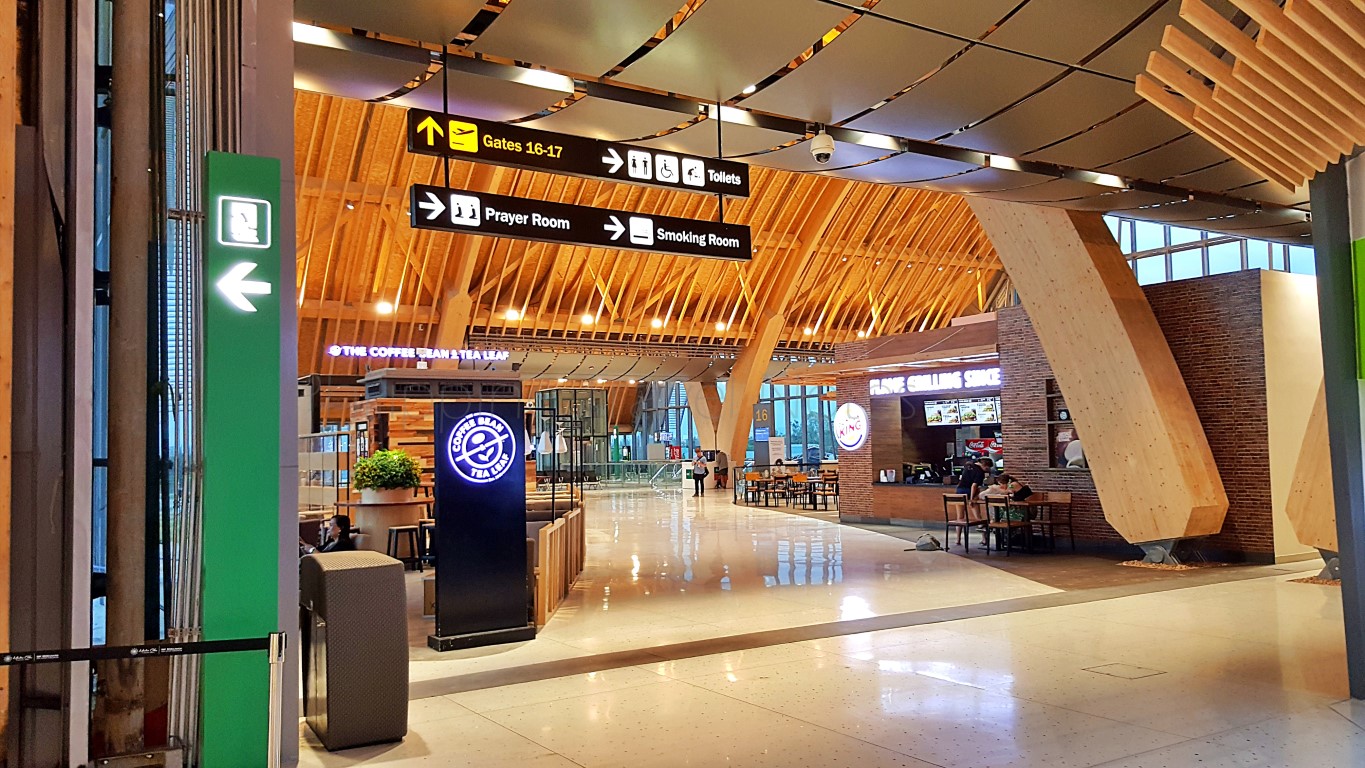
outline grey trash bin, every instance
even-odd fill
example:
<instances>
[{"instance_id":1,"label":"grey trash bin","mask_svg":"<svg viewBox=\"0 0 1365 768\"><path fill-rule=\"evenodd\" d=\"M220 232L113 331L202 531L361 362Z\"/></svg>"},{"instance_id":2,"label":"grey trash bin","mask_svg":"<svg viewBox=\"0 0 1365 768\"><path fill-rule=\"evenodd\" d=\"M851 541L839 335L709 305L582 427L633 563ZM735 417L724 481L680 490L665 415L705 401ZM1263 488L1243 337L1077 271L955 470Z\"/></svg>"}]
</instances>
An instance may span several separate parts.
<instances>
[{"instance_id":1,"label":"grey trash bin","mask_svg":"<svg viewBox=\"0 0 1365 768\"><path fill-rule=\"evenodd\" d=\"M317 554L301 558L300 591L304 708L307 723L329 751L403 739L407 733L409 680L404 569L402 563L377 552L360 551Z\"/></svg>"}]
</instances>

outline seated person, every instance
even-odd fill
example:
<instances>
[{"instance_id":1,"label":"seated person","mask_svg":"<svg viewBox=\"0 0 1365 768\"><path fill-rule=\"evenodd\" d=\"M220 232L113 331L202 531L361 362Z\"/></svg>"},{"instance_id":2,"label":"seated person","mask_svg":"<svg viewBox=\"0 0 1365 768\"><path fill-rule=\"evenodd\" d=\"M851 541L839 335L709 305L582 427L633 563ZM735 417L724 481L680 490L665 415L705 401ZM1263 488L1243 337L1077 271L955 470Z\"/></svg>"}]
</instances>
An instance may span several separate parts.
<instances>
[{"instance_id":1,"label":"seated person","mask_svg":"<svg viewBox=\"0 0 1365 768\"><path fill-rule=\"evenodd\" d=\"M783 459L779 458L776 461L771 471L772 478L785 478L789 476L789 473L786 467Z\"/></svg>"},{"instance_id":2,"label":"seated person","mask_svg":"<svg viewBox=\"0 0 1365 768\"><path fill-rule=\"evenodd\" d=\"M355 545L351 537L351 522L349 517L345 515L335 515L327 521L325 532L325 541L321 547L313 547L300 539L300 555L345 551L355 551Z\"/></svg>"}]
</instances>

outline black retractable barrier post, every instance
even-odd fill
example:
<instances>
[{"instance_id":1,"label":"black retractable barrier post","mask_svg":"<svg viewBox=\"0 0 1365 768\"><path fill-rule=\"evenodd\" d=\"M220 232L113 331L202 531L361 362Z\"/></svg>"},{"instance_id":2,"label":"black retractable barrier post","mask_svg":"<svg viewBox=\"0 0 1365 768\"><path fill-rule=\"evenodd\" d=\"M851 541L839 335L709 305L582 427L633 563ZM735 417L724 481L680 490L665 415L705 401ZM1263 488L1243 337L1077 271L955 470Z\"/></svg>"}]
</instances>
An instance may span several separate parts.
<instances>
[{"instance_id":1,"label":"black retractable barrier post","mask_svg":"<svg viewBox=\"0 0 1365 768\"><path fill-rule=\"evenodd\" d=\"M0 666L19 666L117 659L133 659L262 651L269 651L270 699L268 706L270 721L267 766L277 768L280 764L280 749L282 738L280 716L283 690L282 671L287 638L284 633L274 633L266 637L180 643L151 644L127 646L97 646L85 648L0 652Z\"/></svg>"}]
</instances>

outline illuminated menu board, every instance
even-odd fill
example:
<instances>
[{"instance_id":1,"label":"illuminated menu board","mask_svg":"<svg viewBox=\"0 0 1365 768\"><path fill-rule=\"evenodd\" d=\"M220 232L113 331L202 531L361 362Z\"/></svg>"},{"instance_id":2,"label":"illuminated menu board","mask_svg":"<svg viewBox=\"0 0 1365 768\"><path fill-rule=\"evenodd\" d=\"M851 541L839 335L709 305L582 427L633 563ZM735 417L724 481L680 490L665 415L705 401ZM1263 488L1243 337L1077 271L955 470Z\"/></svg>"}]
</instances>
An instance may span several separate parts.
<instances>
[{"instance_id":1,"label":"illuminated menu board","mask_svg":"<svg viewBox=\"0 0 1365 768\"><path fill-rule=\"evenodd\" d=\"M1000 423L1000 397L954 400L924 401L925 420L928 426L960 425L984 425Z\"/></svg>"},{"instance_id":2,"label":"illuminated menu board","mask_svg":"<svg viewBox=\"0 0 1365 768\"><path fill-rule=\"evenodd\" d=\"M925 419L928 426L958 425L960 421L959 408L959 400L947 400L945 401L925 401L924 406Z\"/></svg>"}]
</instances>

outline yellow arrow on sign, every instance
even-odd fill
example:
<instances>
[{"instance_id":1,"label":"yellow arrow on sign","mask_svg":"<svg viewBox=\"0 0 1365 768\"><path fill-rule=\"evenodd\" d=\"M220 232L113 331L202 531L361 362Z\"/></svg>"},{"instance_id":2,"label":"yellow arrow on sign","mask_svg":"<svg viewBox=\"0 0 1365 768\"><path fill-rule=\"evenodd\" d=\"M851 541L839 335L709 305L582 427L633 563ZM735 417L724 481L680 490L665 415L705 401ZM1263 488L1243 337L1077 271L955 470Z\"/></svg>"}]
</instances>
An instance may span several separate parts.
<instances>
[{"instance_id":1,"label":"yellow arrow on sign","mask_svg":"<svg viewBox=\"0 0 1365 768\"><path fill-rule=\"evenodd\" d=\"M444 132L437 121L433 117L429 116L416 127L418 132L426 131L427 135L427 143L432 146L435 146L434 137L437 134L444 135Z\"/></svg>"}]
</instances>

